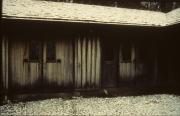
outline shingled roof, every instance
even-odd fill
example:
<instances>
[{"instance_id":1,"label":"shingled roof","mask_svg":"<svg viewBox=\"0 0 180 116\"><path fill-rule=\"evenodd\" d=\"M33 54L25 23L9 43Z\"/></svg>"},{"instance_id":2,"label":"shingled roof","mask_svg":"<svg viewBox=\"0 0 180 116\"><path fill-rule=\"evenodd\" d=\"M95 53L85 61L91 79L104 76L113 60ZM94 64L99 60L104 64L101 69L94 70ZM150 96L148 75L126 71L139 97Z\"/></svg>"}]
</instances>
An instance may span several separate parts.
<instances>
[{"instance_id":1,"label":"shingled roof","mask_svg":"<svg viewBox=\"0 0 180 116\"><path fill-rule=\"evenodd\" d=\"M175 10L168 13L157 12L153 11L149 11L133 9L111 7L92 5L88 5L71 3L55 2L39 0L3 0L2 17L5 19L16 19L37 20L58 21L68 22L72 22L93 23L107 24L124 25L129 25L150 26L164 26L173 24L178 23L180 22L180 9Z\"/></svg>"}]
</instances>

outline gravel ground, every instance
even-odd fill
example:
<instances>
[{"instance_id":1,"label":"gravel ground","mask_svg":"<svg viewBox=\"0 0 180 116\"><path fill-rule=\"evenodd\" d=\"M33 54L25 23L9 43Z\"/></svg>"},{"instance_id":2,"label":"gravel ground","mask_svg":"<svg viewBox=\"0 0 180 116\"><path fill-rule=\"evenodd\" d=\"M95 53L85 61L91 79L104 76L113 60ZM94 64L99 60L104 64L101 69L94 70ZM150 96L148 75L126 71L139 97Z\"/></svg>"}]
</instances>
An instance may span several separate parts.
<instances>
[{"instance_id":1,"label":"gravel ground","mask_svg":"<svg viewBox=\"0 0 180 116\"><path fill-rule=\"evenodd\" d=\"M161 95L157 95L135 96L122 97L106 98L95 98L97 97L89 98L75 97L72 99L68 100L59 98L57 99L50 99L37 101L25 102L26 103L21 102L13 104L8 104L1 106L0 107L1 115L73 115L82 115L80 114L87 115L95 115L93 114L100 115L130 115L134 114L139 115L180 115L180 96L162 94Z\"/></svg>"}]
</instances>

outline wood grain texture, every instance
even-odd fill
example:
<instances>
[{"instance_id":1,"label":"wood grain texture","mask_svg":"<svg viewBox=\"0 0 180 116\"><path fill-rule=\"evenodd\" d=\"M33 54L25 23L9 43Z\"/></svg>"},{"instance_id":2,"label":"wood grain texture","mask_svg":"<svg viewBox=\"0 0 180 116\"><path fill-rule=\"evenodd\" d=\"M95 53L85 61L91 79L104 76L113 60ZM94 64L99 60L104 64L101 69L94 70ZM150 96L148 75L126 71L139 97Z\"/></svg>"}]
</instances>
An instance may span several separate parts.
<instances>
[{"instance_id":1,"label":"wood grain texture","mask_svg":"<svg viewBox=\"0 0 180 116\"><path fill-rule=\"evenodd\" d=\"M96 46L95 45L96 43L94 39L92 41L92 61L91 66L92 64L91 69L92 67L91 74L92 72L91 76L92 74L91 79L91 84L94 84L96 77L96 72L95 74L96 70L96 65L95 61L96 57L95 52L96 54ZM93 86L92 85L92 87L93 87Z\"/></svg>"},{"instance_id":2,"label":"wood grain texture","mask_svg":"<svg viewBox=\"0 0 180 116\"><path fill-rule=\"evenodd\" d=\"M123 44L120 45L119 54L119 76L121 80L131 81L132 80L136 78L134 77L138 77L142 76L144 70L143 67L144 69L144 64L140 62L136 62L137 60L136 61L137 55L136 57L137 53L136 53L137 51L134 44L133 46L132 44L131 51L131 61L127 62L124 62L122 56L123 58L122 53L122 48Z\"/></svg>"},{"instance_id":3,"label":"wood grain texture","mask_svg":"<svg viewBox=\"0 0 180 116\"><path fill-rule=\"evenodd\" d=\"M73 55L72 42L67 40L58 40L55 42L56 50L56 59L60 60L62 62L53 61L55 62L48 62L45 56L43 60L44 61L43 65L44 67L43 76L44 80L45 80L50 84L55 84L55 83L59 86L65 86L65 87L72 83L73 79L73 74L72 76L73 68ZM47 47L44 47L45 54L47 52L45 48Z\"/></svg>"},{"instance_id":4,"label":"wood grain texture","mask_svg":"<svg viewBox=\"0 0 180 116\"><path fill-rule=\"evenodd\" d=\"M60 60L60 62L55 61L51 62L47 61L46 58L46 47L48 41L43 42L42 46L40 46L42 49L41 55L39 60L37 61L30 61L29 58L29 41L25 42L21 41L12 41L9 48L10 54L10 69L10 76L12 80L12 87L16 87L17 86L21 88L25 87L33 88L34 86L39 84L47 87L50 86L54 86L54 84L57 86L62 87L60 86L67 87L73 83L73 56L72 41L68 40L58 40L55 42L56 50L56 59ZM27 59L27 61L23 60Z\"/></svg>"},{"instance_id":5,"label":"wood grain texture","mask_svg":"<svg viewBox=\"0 0 180 116\"><path fill-rule=\"evenodd\" d=\"M87 71L86 68L87 63L86 58L86 46L87 48L86 43L87 40L85 39L88 39L83 37L82 42L82 85L83 87L86 86Z\"/></svg>"},{"instance_id":6,"label":"wood grain texture","mask_svg":"<svg viewBox=\"0 0 180 116\"><path fill-rule=\"evenodd\" d=\"M91 41L92 40L88 39L87 52L87 85L91 85L91 73L92 67L91 69L92 64L91 66L92 60L91 61L92 58L92 54L91 50L92 52L91 45Z\"/></svg>"},{"instance_id":7,"label":"wood grain texture","mask_svg":"<svg viewBox=\"0 0 180 116\"><path fill-rule=\"evenodd\" d=\"M30 86L34 84L39 78L41 75L41 67L39 63L40 62L35 62L31 63L27 62L24 62L24 59L28 59L28 49L25 43L18 41L14 41L11 45L9 49L10 49L10 68L12 83L13 84L21 86Z\"/></svg>"},{"instance_id":8,"label":"wood grain texture","mask_svg":"<svg viewBox=\"0 0 180 116\"><path fill-rule=\"evenodd\" d=\"M78 66L76 63L75 66L75 74L76 88L90 88L90 89L94 88L98 88L100 85L100 72L101 74L100 66L101 62L100 64L101 52L100 47L100 41L97 37L91 38L84 37L80 37L75 40L75 54L78 54L76 55L75 56L75 63L78 62Z\"/></svg>"},{"instance_id":9,"label":"wood grain texture","mask_svg":"<svg viewBox=\"0 0 180 116\"><path fill-rule=\"evenodd\" d=\"M2 45L1 43L2 47L1 45L2 49L2 66L1 64L2 68L2 83L3 85L2 86L5 90L6 93L9 87L9 75L8 70L9 72L8 67L9 63L8 56L9 58L8 53L8 48L9 44L8 43L8 37L7 39L4 35L2 39Z\"/></svg>"},{"instance_id":10,"label":"wood grain texture","mask_svg":"<svg viewBox=\"0 0 180 116\"><path fill-rule=\"evenodd\" d=\"M101 72L100 74L101 66L100 68L101 64L100 66L101 62L101 51L100 42L99 38L97 38L97 42L96 45L97 43L96 47L97 51L96 52L96 86L99 87L100 86L100 82Z\"/></svg>"}]
</instances>

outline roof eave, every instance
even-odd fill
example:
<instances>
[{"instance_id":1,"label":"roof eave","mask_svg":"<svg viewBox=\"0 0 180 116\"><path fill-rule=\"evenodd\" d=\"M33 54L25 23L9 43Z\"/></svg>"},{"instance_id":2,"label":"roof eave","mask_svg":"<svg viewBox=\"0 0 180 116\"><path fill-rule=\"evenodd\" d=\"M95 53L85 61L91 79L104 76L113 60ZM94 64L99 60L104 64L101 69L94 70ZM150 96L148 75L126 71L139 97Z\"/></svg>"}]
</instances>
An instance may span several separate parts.
<instances>
[{"instance_id":1,"label":"roof eave","mask_svg":"<svg viewBox=\"0 0 180 116\"><path fill-rule=\"evenodd\" d=\"M167 25L163 25L147 24L143 24L131 23L127 23L111 22L104 22L100 21L88 20L75 20L65 19L49 18L45 18L29 17L24 17L8 16L4 15L3 14L2 19L18 20L22 20L37 21L43 21L54 22L58 22L73 23L77 23L92 24L99 24L112 25L127 26L125 25L130 26L135 26L150 27L163 27Z\"/></svg>"}]
</instances>

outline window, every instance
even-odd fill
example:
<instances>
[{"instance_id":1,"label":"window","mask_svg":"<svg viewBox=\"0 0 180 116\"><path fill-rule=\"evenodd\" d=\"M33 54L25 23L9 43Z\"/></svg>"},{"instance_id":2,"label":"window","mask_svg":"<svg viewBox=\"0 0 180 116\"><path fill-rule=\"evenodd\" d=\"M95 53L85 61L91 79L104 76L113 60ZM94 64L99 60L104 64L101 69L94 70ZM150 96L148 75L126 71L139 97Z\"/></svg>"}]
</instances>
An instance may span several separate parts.
<instances>
[{"instance_id":1,"label":"window","mask_svg":"<svg viewBox=\"0 0 180 116\"><path fill-rule=\"evenodd\" d=\"M29 60L32 61L39 61L40 53L40 43L38 42L31 42L29 46Z\"/></svg>"},{"instance_id":2,"label":"window","mask_svg":"<svg viewBox=\"0 0 180 116\"><path fill-rule=\"evenodd\" d=\"M136 58L138 62L144 62L145 61L147 57L147 52L146 54L147 49L146 46L139 46L137 49L137 53Z\"/></svg>"},{"instance_id":3,"label":"window","mask_svg":"<svg viewBox=\"0 0 180 116\"><path fill-rule=\"evenodd\" d=\"M48 61L52 62L50 61L56 61L56 52L55 43L53 42L49 42L47 43L46 54L46 61L50 62Z\"/></svg>"},{"instance_id":4,"label":"window","mask_svg":"<svg viewBox=\"0 0 180 116\"><path fill-rule=\"evenodd\" d=\"M108 46L107 48L107 45L104 53L105 53L104 57L105 55L105 60L108 61L113 61L114 56L113 58L114 54L113 53L113 48Z\"/></svg>"},{"instance_id":5,"label":"window","mask_svg":"<svg viewBox=\"0 0 180 116\"><path fill-rule=\"evenodd\" d=\"M128 44L124 44L122 48L122 62L131 62L131 45Z\"/></svg>"}]
</instances>

